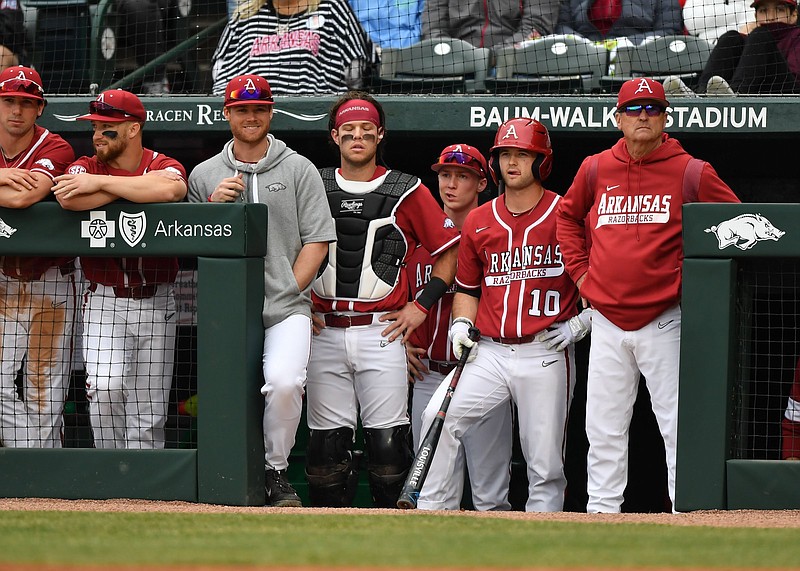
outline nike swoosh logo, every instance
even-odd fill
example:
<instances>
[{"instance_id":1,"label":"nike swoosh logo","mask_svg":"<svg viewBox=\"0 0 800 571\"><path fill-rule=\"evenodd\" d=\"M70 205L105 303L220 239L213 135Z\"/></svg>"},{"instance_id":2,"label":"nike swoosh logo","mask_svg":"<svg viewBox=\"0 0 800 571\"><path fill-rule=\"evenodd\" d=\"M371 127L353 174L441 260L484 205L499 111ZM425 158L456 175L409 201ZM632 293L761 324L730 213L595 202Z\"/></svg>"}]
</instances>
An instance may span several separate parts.
<instances>
[{"instance_id":1,"label":"nike swoosh logo","mask_svg":"<svg viewBox=\"0 0 800 571\"><path fill-rule=\"evenodd\" d=\"M62 302L51 302L52 307L55 308L65 305L68 302L64 301L60 301Z\"/></svg>"},{"instance_id":2,"label":"nike swoosh logo","mask_svg":"<svg viewBox=\"0 0 800 571\"><path fill-rule=\"evenodd\" d=\"M166 314L165 317L165 321L169 321L175 314L175 312L171 312L173 313Z\"/></svg>"},{"instance_id":3,"label":"nike swoosh logo","mask_svg":"<svg viewBox=\"0 0 800 571\"><path fill-rule=\"evenodd\" d=\"M486 227L484 227L476 228L475 232L476 234L481 232L489 228L487 225Z\"/></svg>"},{"instance_id":4,"label":"nike swoosh logo","mask_svg":"<svg viewBox=\"0 0 800 571\"><path fill-rule=\"evenodd\" d=\"M607 192L617 188L621 185L608 185L607 184L606 189Z\"/></svg>"},{"instance_id":5,"label":"nike swoosh logo","mask_svg":"<svg viewBox=\"0 0 800 571\"><path fill-rule=\"evenodd\" d=\"M670 320L664 323L660 322L659 321L657 325L658 329L663 329L665 328L675 320Z\"/></svg>"},{"instance_id":6,"label":"nike swoosh logo","mask_svg":"<svg viewBox=\"0 0 800 571\"><path fill-rule=\"evenodd\" d=\"M381 348L388 346L391 342L392 341L387 340L383 339L385 340L381 340L380 345Z\"/></svg>"},{"instance_id":7,"label":"nike swoosh logo","mask_svg":"<svg viewBox=\"0 0 800 571\"><path fill-rule=\"evenodd\" d=\"M542 367L548 367L552 365L553 364L559 362L556 360L552 360L554 361L543 361L542 363Z\"/></svg>"}]
</instances>

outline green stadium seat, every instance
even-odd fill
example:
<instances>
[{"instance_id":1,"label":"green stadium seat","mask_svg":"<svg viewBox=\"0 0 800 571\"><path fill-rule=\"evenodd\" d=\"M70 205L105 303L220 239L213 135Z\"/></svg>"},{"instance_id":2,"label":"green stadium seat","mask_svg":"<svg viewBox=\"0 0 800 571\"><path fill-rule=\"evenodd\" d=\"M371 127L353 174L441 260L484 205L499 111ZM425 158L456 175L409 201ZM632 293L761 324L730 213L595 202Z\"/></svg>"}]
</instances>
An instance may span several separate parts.
<instances>
[{"instance_id":1,"label":"green stadium seat","mask_svg":"<svg viewBox=\"0 0 800 571\"><path fill-rule=\"evenodd\" d=\"M523 46L504 49L497 54L496 76L487 80L488 89L496 93L538 93L581 94L600 91L600 79L607 72L608 60L608 53L605 48L594 43L574 36L557 35L526 42Z\"/></svg>"},{"instance_id":2,"label":"green stadium seat","mask_svg":"<svg viewBox=\"0 0 800 571\"><path fill-rule=\"evenodd\" d=\"M486 78L490 63L490 49L476 48L464 41L452 38L425 40L408 48L388 49L382 50L378 76L373 82L372 91L387 93L475 93L484 91Z\"/></svg>"}]
</instances>

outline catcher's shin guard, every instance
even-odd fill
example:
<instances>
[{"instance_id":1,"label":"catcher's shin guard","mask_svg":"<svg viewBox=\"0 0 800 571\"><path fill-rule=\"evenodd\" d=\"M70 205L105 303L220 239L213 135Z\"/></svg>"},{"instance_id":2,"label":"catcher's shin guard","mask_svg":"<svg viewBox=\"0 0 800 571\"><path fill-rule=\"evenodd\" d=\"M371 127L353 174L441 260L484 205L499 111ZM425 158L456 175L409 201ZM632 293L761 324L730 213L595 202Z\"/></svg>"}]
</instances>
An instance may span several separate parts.
<instances>
[{"instance_id":1,"label":"catcher's shin guard","mask_svg":"<svg viewBox=\"0 0 800 571\"><path fill-rule=\"evenodd\" d=\"M374 506L394 508L402 488L413 459L410 441L410 425L407 424L385 429L364 429L367 458L368 478Z\"/></svg>"},{"instance_id":2,"label":"catcher's shin guard","mask_svg":"<svg viewBox=\"0 0 800 571\"><path fill-rule=\"evenodd\" d=\"M307 453L306 477L309 485L309 495L312 507L347 507L351 506L355 496L358 480L358 471L353 458L352 448L354 432L351 428L340 428L331 430L311 430Z\"/></svg>"}]
</instances>

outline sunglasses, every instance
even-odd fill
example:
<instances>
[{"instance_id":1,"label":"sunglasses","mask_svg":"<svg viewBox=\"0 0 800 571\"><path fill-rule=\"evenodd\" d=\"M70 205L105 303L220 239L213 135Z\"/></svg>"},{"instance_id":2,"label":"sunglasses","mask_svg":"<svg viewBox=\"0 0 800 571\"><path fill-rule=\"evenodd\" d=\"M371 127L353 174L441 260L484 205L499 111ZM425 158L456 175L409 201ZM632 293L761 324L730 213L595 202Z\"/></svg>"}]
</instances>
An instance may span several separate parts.
<instances>
[{"instance_id":1,"label":"sunglasses","mask_svg":"<svg viewBox=\"0 0 800 571\"><path fill-rule=\"evenodd\" d=\"M483 165L481 161L472 155L458 151L452 151L440 155L438 162L439 165L454 164L475 168L477 170L485 177L485 173Z\"/></svg>"},{"instance_id":2,"label":"sunglasses","mask_svg":"<svg viewBox=\"0 0 800 571\"><path fill-rule=\"evenodd\" d=\"M662 106L657 104L648 104L644 105L639 104L635 105L630 105L624 106L618 110L630 117L639 117L642 111L643 109L648 117L654 117L664 113L666 109Z\"/></svg>"},{"instance_id":3,"label":"sunglasses","mask_svg":"<svg viewBox=\"0 0 800 571\"><path fill-rule=\"evenodd\" d=\"M43 88L37 83L31 80L14 78L0 82L0 94L5 93L26 93L37 97L44 98L44 93Z\"/></svg>"},{"instance_id":4,"label":"sunglasses","mask_svg":"<svg viewBox=\"0 0 800 571\"><path fill-rule=\"evenodd\" d=\"M265 89L257 88L249 90L245 88L239 88L241 89L232 90L227 97L228 101L257 101L274 102L271 93Z\"/></svg>"},{"instance_id":5,"label":"sunglasses","mask_svg":"<svg viewBox=\"0 0 800 571\"><path fill-rule=\"evenodd\" d=\"M91 114L96 114L105 117L120 119L128 119L132 118L140 120L144 118L137 117L127 112L102 101L93 101L89 103L89 110Z\"/></svg>"}]
</instances>

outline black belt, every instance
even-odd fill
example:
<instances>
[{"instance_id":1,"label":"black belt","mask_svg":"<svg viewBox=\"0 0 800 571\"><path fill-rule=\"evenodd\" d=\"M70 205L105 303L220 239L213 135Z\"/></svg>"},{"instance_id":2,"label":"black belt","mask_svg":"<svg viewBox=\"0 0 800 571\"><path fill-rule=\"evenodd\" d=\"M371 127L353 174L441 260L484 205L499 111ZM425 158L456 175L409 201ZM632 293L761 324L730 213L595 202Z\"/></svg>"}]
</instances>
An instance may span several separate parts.
<instances>
[{"instance_id":1,"label":"black belt","mask_svg":"<svg viewBox=\"0 0 800 571\"><path fill-rule=\"evenodd\" d=\"M446 376L457 366L458 363L429 360L428 369Z\"/></svg>"}]
</instances>

